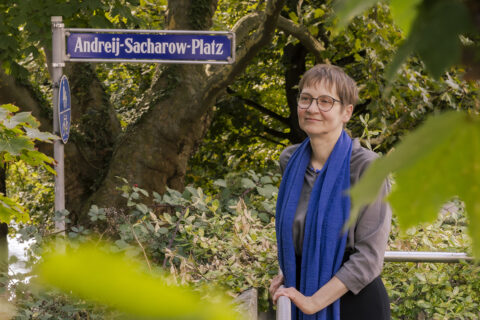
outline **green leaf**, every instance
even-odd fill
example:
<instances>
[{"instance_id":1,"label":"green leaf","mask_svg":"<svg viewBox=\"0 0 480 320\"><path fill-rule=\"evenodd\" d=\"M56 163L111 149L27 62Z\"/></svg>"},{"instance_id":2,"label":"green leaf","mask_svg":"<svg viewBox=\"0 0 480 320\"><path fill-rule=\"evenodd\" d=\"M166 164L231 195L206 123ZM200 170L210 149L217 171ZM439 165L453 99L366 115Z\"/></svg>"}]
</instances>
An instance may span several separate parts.
<instances>
[{"instance_id":1,"label":"green leaf","mask_svg":"<svg viewBox=\"0 0 480 320\"><path fill-rule=\"evenodd\" d=\"M227 187L226 183L224 179L218 179L216 180L215 180L213 184L218 186L221 187L225 188Z\"/></svg>"},{"instance_id":2,"label":"green leaf","mask_svg":"<svg viewBox=\"0 0 480 320\"><path fill-rule=\"evenodd\" d=\"M24 124L24 123L28 124L33 127L38 127L39 125L38 121L31 115L31 112L21 112L16 114L12 117L4 122L5 127L9 129L13 129L14 128L20 124Z\"/></svg>"},{"instance_id":3,"label":"green leaf","mask_svg":"<svg viewBox=\"0 0 480 320\"><path fill-rule=\"evenodd\" d=\"M334 31L337 32L341 30L346 27L351 20L356 16L360 14L371 7L376 4L380 0L336 0L334 7L334 11L336 12L336 16L339 20L336 26Z\"/></svg>"},{"instance_id":4,"label":"green leaf","mask_svg":"<svg viewBox=\"0 0 480 320\"><path fill-rule=\"evenodd\" d=\"M16 106L12 104L2 104L4 105L0 105L0 109L1 108L8 110L8 111L13 113L14 112L20 111L18 110L20 109Z\"/></svg>"},{"instance_id":5,"label":"green leaf","mask_svg":"<svg viewBox=\"0 0 480 320\"><path fill-rule=\"evenodd\" d=\"M136 209L138 210L143 214L147 214L149 210L147 206L146 205L142 203L139 203L135 205Z\"/></svg>"},{"instance_id":6,"label":"green leaf","mask_svg":"<svg viewBox=\"0 0 480 320\"><path fill-rule=\"evenodd\" d=\"M70 292L79 297L107 305L133 316L136 320L140 317L171 319L239 319L238 314L222 299L214 299L204 300L196 293L186 288L169 285L170 280L159 274L145 272L141 266L126 259L120 255L106 253L93 245L80 245L77 251L69 250L57 251L45 256L43 260L35 269L41 283L54 286L65 292ZM216 303L211 301L221 301Z\"/></svg>"},{"instance_id":7,"label":"green leaf","mask_svg":"<svg viewBox=\"0 0 480 320\"><path fill-rule=\"evenodd\" d=\"M242 187L246 189L253 188L255 187L255 183L250 179L246 178L243 178L242 177L241 182Z\"/></svg>"},{"instance_id":8,"label":"green leaf","mask_svg":"<svg viewBox=\"0 0 480 320\"><path fill-rule=\"evenodd\" d=\"M13 137L5 137L4 139L0 140L0 152L7 152L13 155L17 156L21 154L22 150L28 150L32 151L34 150L34 146L33 142L29 139L25 137L21 136L17 136Z\"/></svg>"},{"instance_id":9,"label":"green leaf","mask_svg":"<svg viewBox=\"0 0 480 320\"><path fill-rule=\"evenodd\" d=\"M43 132L35 128L24 127L28 137L32 139L39 140L45 142L51 142L51 140L55 140L59 139L59 137L51 133L47 132Z\"/></svg>"},{"instance_id":10,"label":"green leaf","mask_svg":"<svg viewBox=\"0 0 480 320\"><path fill-rule=\"evenodd\" d=\"M18 222L26 222L28 219L28 215L25 210L23 206L18 203L10 198L6 197L2 194L0 194L0 222L3 222L9 224L14 217Z\"/></svg>"},{"instance_id":11,"label":"green leaf","mask_svg":"<svg viewBox=\"0 0 480 320\"><path fill-rule=\"evenodd\" d=\"M448 67L460 61L461 51L461 44L459 35L465 32L469 29L470 15L465 5L458 1L443 0L435 2L433 6L424 9L424 10L418 18L418 27L413 29L412 32L418 40L415 43L415 49L419 54L426 65L427 70L436 78L440 77Z\"/></svg>"},{"instance_id":12,"label":"green leaf","mask_svg":"<svg viewBox=\"0 0 480 320\"><path fill-rule=\"evenodd\" d=\"M395 172L396 184L388 199L394 212L398 217L400 225L403 230L418 223L432 220L436 218L442 206L448 201L457 196L465 202L466 210L470 217L469 231L473 240L475 256L480 257L480 200L478 196L480 192L480 118L460 112L448 112L438 116L429 118L423 126L405 137L395 150L385 157L377 160L367 169L362 178L351 190L352 201L353 205L352 216L356 216L362 206L374 201L377 193L383 182L390 172Z\"/></svg>"},{"instance_id":13,"label":"green leaf","mask_svg":"<svg viewBox=\"0 0 480 320\"><path fill-rule=\"evenodd\" d=\"M410 32L411 26L418 14L418 7L422 0L391 0L390 5L391 13L395 22L403 31L406 37Z\"/></svg>"},{"instance_id":14,"label":"green leaf","mask_svg":"<svg viewBox=\"0 0 480 320\"><path fill-rule=\"evenodd\" d=\"M325 11L320 8L316 8L318 9L315 9L314 13L314 17L315 19L324 16L325 12Z\"/></svg>"},{"instance_id":15,"label":"green leaf","mask_svg":"<svg viewBox=\"0 0 480 320\"><path fill-rule=\"evenodd\" d=\"M387 67L386 78L391 81L401 65L412 51L417 52L425 63L427 69L432 76L437 78L441 76L447 68L460 61L461 51L461 44L459 35L467 31L470 27L470 18L467 8L461 3L456 1L444 0L439 0L430 5L423 5L413 24L409 36L399 49L397 54L391 64Z\"/></svg>"},{"instance_id":16,"label":"green leaf","mask_svg":"<svg viewBox=\"0 0 480 320\"><path fill-rule=\"evenodd\" d=\"M278 188L274 186L271 184L267 184L263 187L258 187L256 188L259 194L267 198L267 199L272 197L275 192L278 192Z\"/></svg>"},{"instance_id":17,"label":"green leaf","mask_svg":"<svg viewBox=\"0 0 480 320\"><path fill-rule=\"evenodd\" d=\"M33 166L44 166L45 168L50 167L48 164L52 164L56 161L54 159L38 151L34 150L35 151L29 151L22 153L21 158L21 160L25 161L27 163Z\"/></svg>"}]
</instances>

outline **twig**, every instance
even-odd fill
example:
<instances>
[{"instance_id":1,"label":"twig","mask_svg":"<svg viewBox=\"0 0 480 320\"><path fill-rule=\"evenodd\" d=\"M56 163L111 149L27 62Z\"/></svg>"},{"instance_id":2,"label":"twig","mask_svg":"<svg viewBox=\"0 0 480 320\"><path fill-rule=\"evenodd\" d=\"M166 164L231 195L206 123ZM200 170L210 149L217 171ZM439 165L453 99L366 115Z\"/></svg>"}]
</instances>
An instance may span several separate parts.
<instances>
[{"instance_id":1,"label":"twig","mask_svg":"<svg viewBox=\"0 0 480 320\"><path fill-rule=\"evenodd\" d=\"M60 230L48 233L43 235L45 237L53 236L54 235L67 231L67 229L62 229L64 230Z\"/></svg>"},{"instance_id":2,"label":"twig","mask_svg":"<svg viewBox=\"0 0 480 320\"><path fill-rule=\"evenodd\" d=\"M132 225L130 225L130 227L134 236L135 239L141 248L142 250L147 263L150 271L152 271L150 263L145 250L143 246L139 240L134 230Z\"/></svg>"}]
</instances>

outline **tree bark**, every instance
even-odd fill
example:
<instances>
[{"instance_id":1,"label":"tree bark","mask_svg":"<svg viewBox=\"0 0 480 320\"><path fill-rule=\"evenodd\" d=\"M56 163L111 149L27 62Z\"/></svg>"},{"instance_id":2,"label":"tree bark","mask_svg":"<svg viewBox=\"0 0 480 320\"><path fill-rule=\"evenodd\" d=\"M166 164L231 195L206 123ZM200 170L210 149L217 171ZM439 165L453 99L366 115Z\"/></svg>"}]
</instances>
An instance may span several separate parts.
<instances>
[{"instance_id":1,"label":"tree bark","mask_svg":"<svg viewBox=\"0 0 480 320\"><path fill-rule=\"evenodd\" d=\"M65 147L65 185L66 207L75 221L81 215L80 210L85 202L96 189L106 173L116 139L121 132L121 128L114 109L109 103L101 83L97 78L91 64L68 64L64 71L69 79L72 97L72 126L69 140ZM23 111L30 111L41 123L40 130L52 132L53 124L51 102L43 101L33 87L18 81L12 76L5 74L0 67L0 104L13 103ZM53 157L53 149L51 144L43 143L38 145L39 150ZM51 61L49 56L47 53L47 61Z\"/></svg>"},{"instance_id":2,"label":"tree bark","mask_svg":"<svg viewBox=\"0 0 480 320\"><path fill-rule=\"evenodd\" d=\"M1 281L8 276L8 265L9 267L8 260L8 227L7 223L0 222L0 288L4 287L8 284ZM6 173L4 167L0 167L0 192L6 195Z\"/></svg>"},{"instance_id":3,"label":"tree bark","mask_svg":"<svg viewBox=\"0 0 480 320\"><path fill-rule=\"evenodd\" d=\"M287 100L290 112L289 123L291 130L289 136L289 140L293 143L299 143L306 138L306 134L300 128L298 122L297 105L296 96L297 98L298 89L294 86L297 86L302 76L306 70L305 62L308 51L306 49L301 43L297 44L288 44L284 49L284 62L286 66L285 71L285 87Z\"/></svg>"},{"instance_id":4,"label":"tree bark","mask_svg":"<svg viewBox=\"0 0 480 320\"><path fill-rule=\"evenodd\" d=\"M233 28L237 42L235 64L221 66L199 65L158 65L150 87L144 94L140 106L147 111L122 134L113 108L109 105L102 86L89 64L68 64L64 71L69 75L72 94L72 129L70 139L65 148L66 186L66 207L73 215L82 216L94 203L102 207L121 207L124 203L117 188L122 182L116 177L124 177L131 183L151 191L164 192L167 186L179 190L183 188L187 162L209 127L212 107L218 97L237 76L243 72L252 59L273 37L285 0L269 0L264 11L255 12L241 19ZM178 0L169 1L167 23L169 29L210 29L217 0ZM21 93L22 88L13 83L3 88L16 94L15 98L7 97L0 84L0 103L13 102L25 110L29 107L45 126L43 130L51 130L51 115L41 116L41 105L32 93ZM49 50L45 50L47 62L51 62Z\"/></svg>"},{"instance_id":5,"label":"tree bark","mask_svg":"<svg viewBox=\"0 0 480 320\"><path fill-rule=\"evenodd\" d=\"M188 160L208 128L211 118L211 109L217 98L247 66L249 62L264 45L268 43L273 36L277 19L283 5L284 0L273 0L268 2L265 12L256 13L241 20L234 28L237 36L237 61L232 65L220 67L212 67L200 65L170 65L158 67L151 87L141 104L149 108L142 116L121 138L117 143L108 173L101 186L86 205L88 207L94 203L103 207L120 207L123 201L117 188L119 184L118 176L125 178L130 182L148 190L163 193L167 186L179 190L183 189L186 170ZM169 1L168 27L172 29L189 29L201 27L209 28L217 1ZM256 30L252 35L250 30Z\"/></svg>"}]
</instances>

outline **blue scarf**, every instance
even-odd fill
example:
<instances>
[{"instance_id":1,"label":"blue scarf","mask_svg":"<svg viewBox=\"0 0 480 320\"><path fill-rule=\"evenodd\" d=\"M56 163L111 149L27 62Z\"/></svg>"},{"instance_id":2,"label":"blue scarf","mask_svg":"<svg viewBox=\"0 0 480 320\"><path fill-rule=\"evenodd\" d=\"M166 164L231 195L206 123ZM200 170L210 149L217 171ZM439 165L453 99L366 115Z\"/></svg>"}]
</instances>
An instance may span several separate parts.
<instances>
[{"instance_id":1,"label":"blue scarf","mask_svg":"<svg viewBox=\"0 0 480 320\"><path fill-rule=\"evenodd\" d=\"M311 296L332 278L341 266L346 244L347 233L341 231L349 216L350 208L350 198L344 192L350 188L350 161L352 146L352 140L343 130L334 148L319 174L312 189L308 206L305 224L301 266L297 266L293 241L292 227L307 168L310 162L312 152L309 137L304 141L292 155L285 170L279 190L276 212L276 233L278 248L278 255L280 267L284 275L286 287L295 287L306 296ZM312 315L306 315L301 312L298 320L314 319L319 320L340 320L340 301L338 300L330 306ZM301 268L300 284L296 284L296 268ZM292 320L297 319L297 309L292 302Z\"/></svg>"}]
</instances>

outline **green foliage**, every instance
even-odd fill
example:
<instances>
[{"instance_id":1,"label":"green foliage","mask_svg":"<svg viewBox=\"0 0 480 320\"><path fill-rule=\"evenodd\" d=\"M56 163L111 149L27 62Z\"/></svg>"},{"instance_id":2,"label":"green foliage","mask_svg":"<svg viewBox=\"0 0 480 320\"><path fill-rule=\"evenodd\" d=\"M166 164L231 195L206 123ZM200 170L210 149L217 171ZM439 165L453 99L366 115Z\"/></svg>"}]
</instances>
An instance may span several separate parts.
<instances>
[{"instance_id":1,"label":"green foliage","mask_svg":"<svg viewBox=\"0 0 480 320\"><path fill-rule=\"evenodd\" d=\"M107 251L121 252L132 258L143 259L153 267L163 265L175 275L177 283L193 283L195 287L213 281L218 282L232 296L252 286L265 289L277 269L273 220L276 191L280 178L275 172L279 153L289 141L292 125L288 98L285 94L288 82L284 72L292 68L286 48L302 47L296 38L280 31L230 88L231 92L220 97L213 112L212 126L198 153L191 160L186 182L194 184L181 193L169 189L164 195L150 194L136 186L124 185L122 189L128 205L121 209L91 207L89 213L92 229L68 221L68 212L53 213L53 177L46 172L51 166L36 171L22 162L11 162L9 169L9 196L28 209L34 224L23 227L19 233L36 238L34 249L52 236L54 222L64 216L67 220L67 236L83 243L94 234L114 241ZM342 21L337 23L331 1L306 0L289 3L282 14L306 29L325 46L319 61L309 52L301 62L308 67L317 62L329 62L342 66L359 83L361 100L348 129L372 149L387 153L403 134L419 124L434 110L470 110L479 103L474 94L479 85L460 80L462 69L452 69L436 80L426 75L422 61L415 56L405 61L392 81L389 96L384 95L389 79L385 75L385 66L391 62L400 44L406 54L418 49L419 38L438 30L414 22L426 15L430 22L440 21L439 30L463 17L461 4L444 1L430 1L439 15L430 13L417 0L391 1L392 15L386 3L378 4L353 21L345 30L334 32ZM0 59L3 70L19 79L28 80L44 102L52 98L43 48L50 48L50 15L62 15L67 27L100 27L162 29L166 27L167 1L74 1L52 0L40 2L23 0L12 4L0 4ZM428 318L472 318L478 307L478 270L469 265L387 264L384 274L391 297L394 319ZM124 128L138 119L146 111L139 108L151 84L155 66L97 64L94 70L104 84L111 103L115 107ZM73 298L55 290L37 291L19 281L16 292L19 319L73 319L77 318L108 319L117 317L114 311ZM423 249L468 250L470 243L457 240L466 238L464 231L451 233L443 222L432 229L433 239L422 233L428 227L419 227L408 240L398 240L394 233L392 248L406 250ZM227 30L245 15L264 8L265 1L220 0L215 14L213 30ZM432 44L446 46L443 51L427 48L431 42L420 43L425 50L420 56L431 71L442 68L444 56L453 61L457 49L443 38L438 42L431 37ZM377 1L349 1L347 17L352 17ZM1 146L13 152L22 152L19 146L32 147L26 140L14 140ZM456 24L447 31L451 43L459 44L453 34L464 30L463 24ZM28 125L22 129L27 137L49 138ZM7 125L12 126L29 116L25 114L13 117ZM262 290L259 297L263 308L267 305L266 290ZM255 103L279 116L275 117L255 107ZM444 15L448 8L452 9L452 17ZM30 159L30 164L39 163L40 159ZM472 42L468 34L463 42ZM161 96L170 88L162 88ZM395 26L392 17L404 33ZM453 187L442 181L447 189Z\"/></svg>"},{"instance_id":2,"label":"green foliage","mask_svg":"<svg viewBox=\"0 0 480 320\"><path fill-rule=\"evenodd\" d=\"M260 304L265 308L268 303L267 291L262 290L268 287L269 280L278 270L276 256L275 235L273 222L275 201L280 176L276 174L259 175L252 171L246 173L232 173L213 182L208 193L201 188L195 188L188 186L183 194L169 188L163 196L153 193L154 206L144 204L151 202L145 191L135 186L123 185L122 190L131 213L119 212L105 209L110 230L120 238L116 242L118 250L125 251L129 255L147 259L149 263L161 265L169 269L179 283L193 283L197 286L212 282L216 283L233 296L251 287L260 288Z\"/></svg>"},{"instance_id":3,"label":"green foliage","mask_svg":"<svg viewBox=\"0 0 480 320\"><path fill-rule=\"evenodd\" d=\"M390 172L395 172L395 184L392 192L389 197L389 201L393 209L399 216L401 225L405 228L420 222L432 220L437 216L442 205L457 195L465 202L467 211L470 216L470 233L473 239L474 250L475 256L480 257L480 216L478 196L480 176L478 152L480 145L480 119L475 115L469 115L459 112L450 112L430 119L419 129L405 137L401 144L387 156L376 161L368 168L363 177L351 190L353 205L352 212L356 213L365 204L373 201L380 186Z\"/></svg>"},{"instance_id":4,"label":"green foliage","mask_svg":"<svg viewBox=\"0 0 480 320\"><path fill-rule=\"evenodd\" d=\"M246 173L231 173L221 179L213 180L208 193L201 188L188 186L183 194L171 189L161 196L156 193L150 194L137 186L125 185L120 188L127 201L127 206L122 210L92 206L88 216L95 225L91 230L72 224L68 227L67 234L70 239L83 243L97 237L112 240L112 244L102 249L106 252L120 253L128 260L144 260L154 271L161 265L172 274L174 284L192 285L204 295L203 286L214 283L233 297L251 287L260 288L260 307L265 310L268 304L267 288L270 280L279 270L276 259L275 232L273 220L277 188L280 178L279 174L260 174L250 171ZM17 305L19 319L39 319L49 314L60 319L88 314L93 318L112 319L119 316L109 308L87 303L81 298L72 298L56 290L38 290L20 282L16 286L20 290ZM39 236L43 226L29 226L21 234L34 234L37 240L33 257L45 255L41 245L50 239L51 235ZM99 259L88 259L93 265ZM76 280L86 278L69 275ZM88 273L91 278L96 272ZM103 270L114 270L109 267Z\"/></svg>"},{"instance_id":5,"label":"green foliage","mask_svg":"<svg viewBox=\"0 0 480 320\"><path fill-rule=\"evenodd\" d=\"M478 38L479 30L475 29L472 18L475 14L470 14L465 3L454 0L428 1L410 0L408 1L392 1L392 13L396 24L400 26L408 37L399 48L397 54L386 70L386 77L390 81L394 78L400 67L413 52L417 52L425 63L427 71L437 79L450 67L459 63L463 45L460 41L460 35L470 34L474 39ZM338 11L340 22L337 26L337 30L344 28L348 21L379 1L372 0L341 0ZM480 47L476 46L477 55Z\"/></svg>"},{"instance_id":6,"label":"green foliage","mask_svg":"<svg viewBox=\"0 0 480 320\"><path fill-rule=\"evenodd\" d=\"M278 174L260 175L251 171L246 173L231 173L227 176L213 181L208 194L203 188L190 186L182 193L170 189L162 196L155 193L151 195L137 186L124 185L121 189L129 205L123 210L92 207L90 217L97 224L93 233L116 242L101 249L110 254L114 252L123 254L122 262L141 259L154 270L161 266L172 274L172 284L191 285L204 294L203 285L214 282L232 296L252 286L260 289L260 308L265 309L268 304L267 288L270 280L277 272L275 231L273 219L277 186L280 178ZM478 267L468 264L386 263L383 277L390 296L393 319L452 318L475 319L478 308L480 281L478 277ZM467 223L461 202L457 201L444 208L438 220L433 225L418 225L406 231L406 236L400 236L395 216L389 244L389 250L465 251L471 255L471 240L467 234ZM17 305L19 319L40 319L48 314L59 319L65 319L88 316L93 319L114 319L123 317L109 308L87 303L82 299L74 299L56 290L33 290L31 286L19 284L19 298ZM88 242L93 232L80 226L69 227L68 236L79 243ZM97 273L97 269L81 279L101 277L103 273ZM91 262L90 267L94 268L98 258L81 260ZM66 252L74 255L75 247ZM143 265L144 272L150 267Z\"/></svg>"},{"instance_id":7,"label":"green foliage","mask_svg":"<svg viewBox=\"0 0 480 320\"><path fill-rule=\"evenodd\" d=\"M120 319L119 313L113 310L79 299L55 289L42 289L38 286L34 286L30 283L20 282L15 283L15 296L16 294L15 304L16 308L13 319L18 320L35 320L52 319L61 320L82 319L103 320Z\"/></svg>"},{"instance_id":8,"label":"green foliage","mask_svg":"<svg viewBox=\"0 0 480 320\"><path fill-rule=\"evenodd\" d=\"M35 271L38 275L40 283L54 286L66 292L71 292L79 297L95 301L112 307L136 319L146 318L144 319L161 318L166 319L177 318L222 319L239 319L238 315L231 310L225 301L214 303L215 299L208 301L202 300L200 296L185 288L174 286L161 274L145 272L141 266L125 259L122 255L104 252L98 244L84 244L75 249L67 248L61 249L62 244L56 243L55 246L61 247L45 255Z\"/></svg>"},{"instance_id":9,"label":"green foliage","mask_svg":"<svg viewBox=\"0 0 480 320\"><path fill-rule=\"evenodd\" d=\"M23 0L12 3L5 2L0 5L0 19L3 23L0 29L0 60L5 71L19 79L26 80L29 76L28 71L29 65L38 63L38 59L43 61L42 48L51 48L51 16L62 16L67 27L71 27L73 22L75 27L94 28L107 28L118 27L122 28L142 22L132 14L132 8L138 5L138 0L91 1L87 0L76 1L56 0L51 0L39 2L32 0Z\"/></svg>"},{"instance_id":10,"label":"green foliage","mask_svg":"<svg viewBox=\"0 0 480 320\"><path fill-rule=\"evenodd\" d=\"M6 105L0 105L0 157L3 161L3 165L16 162L20 160L32 166L40 166L52 173L56 173L50 166L55 160L36 150L34 146L34 141L49 142L58 137L49 133L39 131L38 128L40 124L30 113L26 112L15 113L19 110L15 105L8 104ZM0 221L8 223L14 218L21 222L25 222L28 217L24 209L17 201L4 195L0 194Z\"/></svg>"},{"instance_id":11,"label":"green foliage","mask_svg":"<svg viewBox=\"0 0 480 320\"><path fill-rule=\"evenodd\" d=\"M410 32L412 24L416 17L418 12L417 8L419 5L421 0L391 0L390 3L391 12L394 19L396 23L403 31L406 37Z\"/></svg>"},{"instance_id":12,"label":"green foliage","mask_svg":"<svg viewBox=\"0 0 480 320\"><path fill-rule=\"evenodd\" d=\"M25 240L32 236L40 236L53 232L54 212L54 176L48 171L41 167L35 167L27 165L23 160L8 164L6 171L6 175L7 195L22 206L28 214L29 219L22 224L19 224L26 227L19 230L26 232L27 230L26 225L39 227L34 229L39 235L25 234ZM10 233L16 232L14 228L11 228ZM21 221L15 221L18 223Z\"/></svg>"},{"instance_id":13,"label":"green foliage","mask_svg":"<svg viewBox=\"0 0 480 320\"><path fill-rule=\"evenodd\" d=\"M355 17L359 15L366 10L378 2L378 0L365 0L361 1L349 0L340 0L336 2L336 7L335 7L339 21L337 26L335 30L338 32L343 28Z\"/></svg>"},{"instance_id":14,"label":"green foliage","mask_svg":"<svg viewBox=\"0 0 480 320\"><path fill-rule=\"evenodd\" d=\"M467 263L398 263L390 262L385 264L382 276L390 298L392 315L392 319L478 319L478 311L480 307L480 279L478 275L480 271L480 266ZM451 251L471 253L471 240L467 234L467 222L463 206L459 201L455 200L444 207L437 220L431 224L424 224L409 228L402 237L399 233L396 216L394 219L394 226L390 235L389 249L400 251Z\"/></svg>"},{"instance_id":15,"label":"green foliage","mask_svg":"<svg viewBox=\"0 0 480 320\"><path fill-rule=\"evenodd\" d=\"M422 5L417 17L412 26L412 30L407 39L400 47L397 54L389 67L386 71L386 78L391 79L394 77L400 66L413 51L416 51L425 63L426 68L433 77L438 78L451 66L460 62L461 50L461 44L459 35L468 31L470 27L470 17L468 11L461 2L448 0L437 1L432 5Z\"/></svg>"}]
</instances>

